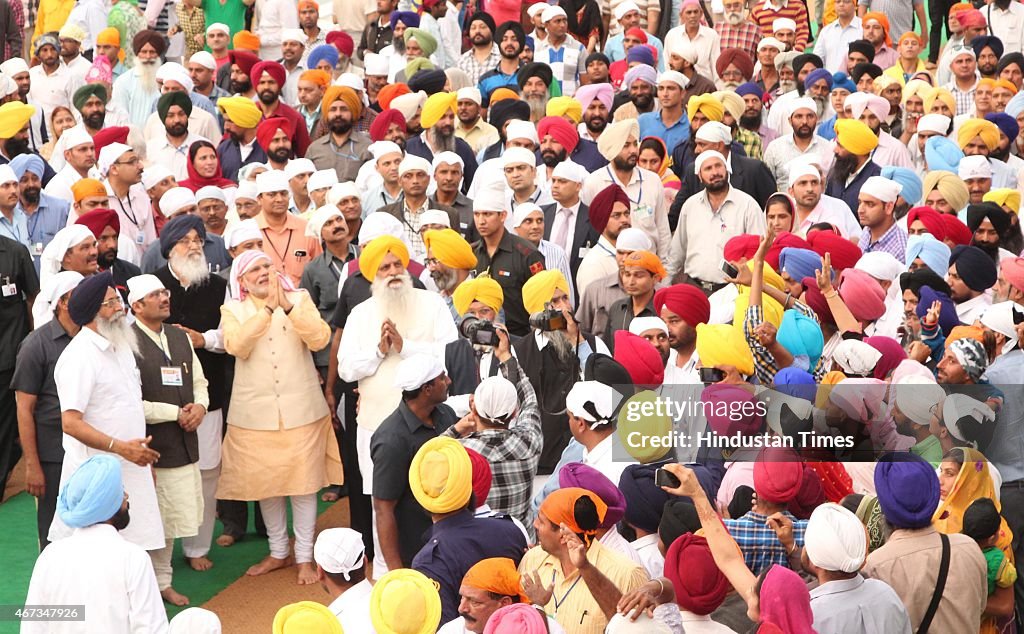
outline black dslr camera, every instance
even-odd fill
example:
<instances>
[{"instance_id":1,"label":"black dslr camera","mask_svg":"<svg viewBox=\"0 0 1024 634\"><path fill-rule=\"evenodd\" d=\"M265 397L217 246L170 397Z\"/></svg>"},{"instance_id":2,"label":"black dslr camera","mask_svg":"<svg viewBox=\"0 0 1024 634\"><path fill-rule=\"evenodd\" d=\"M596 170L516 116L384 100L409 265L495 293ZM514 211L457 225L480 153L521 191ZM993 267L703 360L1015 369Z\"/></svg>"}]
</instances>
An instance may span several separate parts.
<instances>
[{"instance_id":1,"label":"black dslr camera","mask_svg":"<svg viewBox=\"0 0 1024 634\"><path fill-rule=\"evenodd\" d=\"M459 323L458 328L460 335L469 340L471 344L495 347L500 343L495 326L490 320L480 319L468 314L462 318Z\"/></svg>"},{"instance_id":2,"label":"black dslr camera","mask_svg":"<svg viewBox=\"0 0 1024 634\"><path fill-rule=\"evenodd\" d=\"M529 322L530 326L538 330L546 332L561 330L565 330L567 326L566 320L561 310L555 309L549 309L530 315Z\"/></svg>"}]
</instances>

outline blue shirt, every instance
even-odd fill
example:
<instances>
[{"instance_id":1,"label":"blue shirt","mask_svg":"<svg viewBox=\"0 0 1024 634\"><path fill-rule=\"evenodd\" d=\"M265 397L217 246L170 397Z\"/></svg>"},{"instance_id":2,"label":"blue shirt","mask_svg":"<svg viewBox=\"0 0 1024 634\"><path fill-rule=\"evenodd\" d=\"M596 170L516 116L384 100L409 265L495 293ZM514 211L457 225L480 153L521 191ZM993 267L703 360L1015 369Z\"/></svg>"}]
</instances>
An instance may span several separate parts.
<instances>
[{"instance_id":1,"label":"blue shirt","mask_svg":"<svg viewBox=\"0 0 1024 634\"><path fill-rule=\"evenodd\" d=\"M609 37L604 48L604 54L613 62L625 59L626 55L623 45L623 40L624 34L622 33ZM660 72L665 70L664 62L665 57L663 44L661 40L647 32L648 44L654 47L657 52L657 70Z\"/></svg>"},{"instance_id":2,"label":"blue shirt","mask_svg":"<svg viewBox=\"0 0 1024 634\"><path fill-rule=\"evenodd\" d=\"M641 114L638 119L641 139L651 136L656 136L663 140L667 148L675 148L690 138L690 127L686 113L674 124L667 128L661 118L661 112L656 111Z\"/></svg>"},{"instance_id":3,"label":"blue shirt","mask_svg":"<svg viewBox=\"0 0 1024 634\"><path fill-rule=\"evenodd\" d=\"M484 103L489 103L490 95L497 89L503 87L514 87L518 93L517 74L506 75L501 72L499 67L486 72L481 77L478 86L482 96Z\"/></svg>"},{"instance_id":4,"label":"blue shirt","mask_svg":"<svg viewBox=\"0 0 1024 634\"><path fill-rule=\"evenodd\" d=\"M789 568L789 559L784 547L778 538L774 530L767 525L767 516L750 511L739 519L724 519L723 523L742 551L746 565L754 575L758 575L775 564ZM799 547L803 546L807 521L797 519L787 511L783 513L793 522L793 536L795 544Z\"/></svg>"},{"instance_id":5,"label":"blue shirt","mask_svg":"<svg viewBox=\"0 0 1024 634\"><path fill-rule=\"evenodd\" d=\"M29 233L27 225L27 216L20 208L20 206L16 204L13 211L12 220L0 213L0 235L6 237L22 244L31 251L31 243L29 239Z\"/></svg>"},{"instance_id":6,"label":"blue shirt","mask_svg":"<svg viewBox=\"0 0 1024 634\"><path fill-rule=\"evenodd\" d=\"M26 216L30 252L33 256L34 265L38 275L40 264L40 257L33 245L41 244L43 248L50 243L57 232L66 226L70 208L70 203L40 191L40 200L34 213ZM19 202L15 209L24 213L23 205Z\"/></svg>"}]
</instances>

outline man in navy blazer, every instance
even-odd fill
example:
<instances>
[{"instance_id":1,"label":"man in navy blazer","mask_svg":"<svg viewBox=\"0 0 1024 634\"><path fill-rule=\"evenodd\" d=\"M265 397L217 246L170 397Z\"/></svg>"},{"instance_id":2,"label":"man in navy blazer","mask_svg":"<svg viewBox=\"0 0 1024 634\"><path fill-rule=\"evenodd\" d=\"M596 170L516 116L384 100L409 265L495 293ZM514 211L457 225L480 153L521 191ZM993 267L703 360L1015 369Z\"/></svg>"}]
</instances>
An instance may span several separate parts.
<instances>
[{"instance_id":1,"label":"man in navy blazer","mask_svg":"<svg viewBox=\"0 0 1024 634\"><path fill-rule=\"evenodd\" d=\"M555 243L565 249L569 257L570 271L575 279L582 259L590 248L596 246L600 236L589 221L588 206L581 202L579 196L583 181L587 174L586 169L571 161L565 161L556 166L552 171L551 182L551 193L556 202L542 207L544 218L544 239ZM561 209L568 209L573 217L570 226L565 227L565 244L553 239L556 228L561 229L561 219L559 215Z\"/></svg>"}]
</instances>

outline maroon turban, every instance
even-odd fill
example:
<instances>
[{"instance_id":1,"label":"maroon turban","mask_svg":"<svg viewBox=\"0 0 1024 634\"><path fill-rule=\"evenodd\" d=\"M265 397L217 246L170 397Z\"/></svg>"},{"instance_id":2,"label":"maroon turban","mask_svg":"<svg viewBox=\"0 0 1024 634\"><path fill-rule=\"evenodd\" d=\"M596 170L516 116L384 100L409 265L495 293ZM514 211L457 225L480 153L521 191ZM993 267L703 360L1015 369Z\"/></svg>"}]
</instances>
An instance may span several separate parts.
<instances>
[{"instance_id":1,"label":"maroon turban","mask_svg":"<svg viewBox=\"0 0 1024 634\"><path fill-rule=\"evenodd\" d=\"M886 294L877 280L862 270L852 268L848 268L840 274L838 284L838 291L842 299L856 319L867 322L880 318L886 311L885 300Z\"/></svg>"},{"instance_id":2,"label":"maroon turban","mask_svg":"<svg viewBox=\"0 0 1024 634\"><path fill-rule=\"evenodd\" d=\"M824 258L826 254L830 254L832 270L839 271L854 267L862 255L862 251L856 244L836 233L826 230L812 231L808 236L809 248Z\"/></svg>"},{"instance_id":3,"label":"maroon turban","mask_svg":"<svg viewBox=\"0 0 1024 634\"><path fill-rule=\"evenodd\" d=\"M716 63L716 69L719 76L721 76L730 64L736 66L738 70L743 74L744 81L750 81L753 75L754 67L754 63L748 53L738 48L728 48L721 51L720 55Z\"/></svg>"},{"instance_id":4,"label":"maroon turban","mask_svg":"<svg viewBox=\"0 0 1024 634\"><path fill-rule=\"evenodd\" d=\"M816 471L809 466L804 465L801 485L796 497L789 502L787 510L798 519L807 520L815 508L827 501L822 480Z\"/></svg>"},{"instance_id":5,"label":"maroon turban","mask_svg":"<svg viewBox=\"0 0 1024 634\"><path fill-rule=\"evenodd\" d=\"M576 487L588 490L598 496L607 506L605 517L598 528L610 528L614 526L625 516L626 508L626 500L621 490L606 475L594 468L579 462L571 462L562 466L558 473L558 479L559 487L564 488Z\"/></svg>"},{"instance_id":6,"label":"maroon turban","mask_svg":"<svg viewBox=\"0 0 1024 634\"><path fill-rule=\"evenodd\" d=\"M951 241L956 245L970 245L973 235L969 228L956 215L950 214L940 214L940 217L943 222L945 229L945 238Z\"/></svg>"},{"instance_id":7,"label":"maroon turban","mask_svg":"<svg viewBox=\"0 0 1024 634\"><path fill-rule=\"evenodd\" d=\"M275 61L261 61L252 66L249 72L251 82L253 87L255 88L264 72L268 73L274 80L278 84L279 90L283 88L286 81L287 75L286 71L282 65Z\"/></svg>"},{"instance_id":8,"label":"maroon turban","mask_svg":"<svg viewBox=\"0 0 1024 634\"><path fill-rule=\"evenodd\" d=\"M728 594L730 587L728 580L718 567L705 538L687 532L679 536L667 549L664 566L664 573L674 587L677 605L686 611L703 616L711 614L720 606Z\"/></svg>"},{"instance_id":9,"label":"maroon turban","mask_svg":"<svg viewBox=\"0 0 1024 634\"><path fill-rule=\"evenodd\" d=\"M710 304L705 294L692 285L686 284L676 284L658 290L654 295L653 303L655 311L659 317L664 306L672 312L680 316L691 328L695 328L699 324L706 323L710 317Z\"/></svg>"},{"instance_id":10,"label":"maroon turban","mask_svg":"<svg viewBox=\"0 0 1024 634\"><path fill-rule=\"evenodd\" d=\"M386 134L392 123L398 123L403 130L407 130L407 123L403 114L398 109L386 109L376 116L371 123L369 129L369 135L372 141L376 142L384 140Z\"/></svg>"},{"instance_id":11,"label":"maroon turban","mask_svg":"<svg viewBox=\"0 0 1024 634\"><path fill-rule=\"evenodd\" d=\"M167 41L165 37L155 30L145 29L137 33L132 40L132 51L137 55L143 46L150 44L156 51L158 55L162 57L165 53L167 49Z\"/></svg>"},{"instance_id":12,"label":"maroon turban","mask_svg":"<svg viewBox=\"0 0 1024 634\"><path fill-rule=\"evenodd\" d=\"M760 244L761 237L753 234L742 234L729 239L725 244L723 256L726 261L733 262L753 258Z\"/></svg>"},{"instance_id":13,"label":"maroon turban","mask_svg":"<svg viewBox=\"0 0 1024 634\"><path fill-rule=\"evenodd\" d=\"M940 213L932 207L926 206L919 206L909 210L907 218L907 224L908 228L917 220L921 220L929 234L941 242L945 240L946 236L946 229Z\"/></svg>"},{"instance_id":14,"label":"maroon turban","mask_svg":"<svg viewBox=\"0 0 1024 634\"><path fill-rule=\"evenodd\" d=\"M664 381L664 365L657 349L645 339L626 330L617 330L614 334L614 350L613 359L626 368L634 384L638 386L660 386Z\"/></svg>"},{"instance_id":15,"label":"maroon turban","mask_svg":"<svg viewBox=\"0 0 1024 634\"><path fill-rule=\"evenodd\" d=\"M803 239L789 232L781 232L775 238L771 246L766 254L765 260L775 271L779 271L779 260L781 252L783 248L791 247L807 249L812 249L811 245ZM758 242L761 242L759 237Z\"/></svg>"},{"instance_id":16,"label":"maroon turban","mask_svg":"<svg viewBox=\"0 0 1024 634\"><path fill-rule=\"evenodd\" d=\"M347 57L351 58L354 50L354 43L352 37L344 31L333 31L328 33L325 39L326 43L334 46L339 52Z\"/></svg>"},{"instance_id":17,"label":"maroon turban","mask_svg":"<svg viewBox=\"0 0 1024 634\"><path fill-rule=\"evenodd\" d=\"M93 138L96 156L98 156L103 147L115 143L127 144L127 140L129 132L129 127L123 126L115 126L101 129Z\"/></svg>"},{"instance_id":18,"label":"maroon turban","mask_svg":"<svg viewBox=\"0 0 1024 634\"><path fill-rule=\"evenodd\" d=\"M230 63L238 66L241 71L247 75L249 75L253 67L260 62L260 58L251 52L238 50L233 50L228 53Z\"/></svg>"},{"instance_id":19,"label":"maroon turban","mask_svg":"<svg viewBox=\"0 0 1024 634\"><path fill-rule=\"evenodd\" d=\"M779 448L763 449L757 459L754 466L754 488L758 497L768 502L780 504L787 503L799 494L803 481L803 464L794 452Z\"/></svg>"},{"instance_id":20,"label":"maroon turban","mask_svg":"<svg viewBox=\"0 0 1024 634\"><path fill-rule=\"evenodd\" d=\"M608 223L614 202L619 202L630 208L630 199L622 189L617 184L612 184L607 187L597 194L592 200L589 206L589 219L595 230L599 233L603 233Z\"/></svg>"},{"instance_id":21,"label":"maroon turban","mask_svg":"<svg viewBox=\"0 0 1024 634\"><path fill-rule=\"evenodd\" d=\"M265 150L269 149L269 145L276 133L279 129L283 130L288 137L292 137L294 133L293 126L289 120L283 117L275 117L277 116L262 120L257 128L256 137L261 147Z\"/></svg>"},{"instance_id":22,"label":"maroon turban","mask_svg":"<svg viewBox=\"0 0 1024 634\"><path fill-rule=\"evenodd\" d=\"M758 407L752 392L738 385L719 383L707 386L701 393L700 401L703 405L708 425L715 434L722 436L732 436L738 433L744 436L751 436L761 431L763 427L763 419L758 412Z\"/></svg>"},{"instance_id":23,"label":"maroon turban","mask_svg":"<svg viewBox=\"0 0 1024 634\"><path fill-rule=\"evenodd\" d=\"M806 290L803 300L815 313L821 322L833 325L835 325L835 320L824 296L818 288L816 280L813 278L807 277L802 279L802 284Z\"/></svg>"},{"instance_id":24,"label":"maroon turban","mask_svg":"<svg viewBox=\"0 0 1024 634\"><path fill-rule=\"evenodd\" d=\"M475 505L478 507L485 504L489 494L492 485L493 473L487 458L478 452L470 448L466 447L466 451L470 458L472 479L472 489L475 499Z\"/></svg>"},{"instance_id":25,"label":"maroon turban","mask_svg":"<svg viewBox=\"0 0 1024 634\"><path fill-rule=\"evenodd\" d=\"M873 369L873 378L884 380L895 370L900 363L909 358L906 352L903 348L894 338L885 336L872 336L864 339L863 341L880 352L883 356Z\"/></svg>"},{"instance_id":26,"label":"maroon turban","mask_svg":"<svg viewBox=\"0 0 1024 634\"><path fill-rule=\"evenodd\" d=\"M106 227L111 226L119 235L120 229L120 223L117 213L111 209L97 208L79 216L75 223L87 227L93 234L98 239Z\"/></svg>"},{"instance_id":27,"label":"maroon turban","mask_svg":"<svg viewBox=\"0 0 1024 634\"><path fill-rule=\"evenodd\" d=\"M537 125L538 138L542 141L546 135L551 135L551 137L565 148L568 154L571 154L576 148L579 142L579 135L577 129L563 117L557 116L548 116L541 119Z\"/></svg>"}]
</instances>

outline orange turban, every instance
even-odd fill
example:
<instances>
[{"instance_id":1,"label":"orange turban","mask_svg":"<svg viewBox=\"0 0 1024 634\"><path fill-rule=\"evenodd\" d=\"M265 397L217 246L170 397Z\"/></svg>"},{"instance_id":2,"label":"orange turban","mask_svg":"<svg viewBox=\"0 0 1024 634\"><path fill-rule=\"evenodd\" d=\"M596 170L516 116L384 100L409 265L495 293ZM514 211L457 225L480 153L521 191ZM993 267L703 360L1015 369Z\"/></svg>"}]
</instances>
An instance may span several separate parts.
<instances>
[{"instance_id":1,"label":"orange turban","mask_svg":"<svg viewBox=\"0 0 1024 634\"><path fill-rule=\"evenodd\" d=\"M96 37L96 45L110 45L120 47L120 33L115 27L108 27L99 32Z\"/></svg>"},{"instance_id":2,"label":"orange turban","mask_svg":"<svg viewBox=\"0 0 1024 634\"><path fill-rule=\"evenodd\" d=\"M260 48L260 38L251 32L246 30L242 30L237 32L233 37L233 48L256 52L258 52Z\"/></svg>"},{"instance_id":3,"label":"orange turban","mask_svg":"<svg viewBox=\"0 0 1024 634\"><path fill-rule=\"evenodd\" d=\"M407 84L403 83L392 83L381 89L378 93L378 103L383 111L389 108L392 100L397 97L411 92Z\"/></svg>"},{"instance_id":4,"label":"orange turban","mask_svg":"<svg viewBox=\"0 0 1024 634\"><path fill-rule=\"evenodd\" d=\"M494 90L491 94L489 101L489 106L492 106L499 101L506 99L520 100L520 96L509 88L502 87Z\"/></svg>"},{"instance_id":5,"label":"orange turban","mask_svg":"<svg viewBox=\"0 0 1024 634\"><path fill-rule=\"evenodd\" d=\"M1006 79L999 79L994 81L994 87L999 87L1003 88L1007 90L1012 94L1017 94L1018 90L1016 86L1010 81Z\"/></svg>"},{"instance_id":6,"label":"orange turban","mask_svg":"<svg viewBox=\"0 0 1024 634\"><path fill-rule=\"evenodd\" d=\"M960 325L953 328L947 336L944 345L946 349L956 340L965 338L974 339L984 345L984 331L982 328L973 326Z\"/></svg>"},{"instance_id":7,"label":"orange turban","mask_svg":"<svg viewBox=\"0 0 1024 634\"><path fill-rule=\"evenodd\" d=\"M520 576L512 559L500 557L494 557L481 560L469 569L462 580L461 584L503 596L519 597L520 603L529 603L527 597L522 593Z\"/></svg>"},{"instance_id":8,"label":"orange turban","mask_svg":"<svg viewBox=\"0 0 1024 634\"><path fill-rule=\"evenodd\" d=\"M667 273L660 259L653 252L642 250L632 252L626 256L623 262L623 267L630 267L630 266L643 268L648 271L658 280L665 278Z\"/></svg>"},{"instance_id":9,"label":"orange turban","mask_svg":"<svg viewBox=\"0 0 1024 634\"><path fill-rule=\"evenodd\" d=\"M885 34L885 42L887 46L891 46L890 29L889 20L883 13L877 12L867 12L861 17L862 24L866 24L869 20L875 20L879 22L883 29Z\"/></svg>"},{"instance_id":10,"label":"orange turban","mask_svg":"<svg viewBox=\"0 0 1024 634\"><path fill-rule=\"evenodd\" d=\"M330 86L331 78L329 74L322 70L308 70L301 73L299 77L300 81L308 81L318 85L322 90L326 90Z\"/></svg>"},{"instance_id":11,"label":"orange turban","mask_svg":"<svg viewBox=\"0 0 1024 634\"><path fill-rule=\"evenodd\" d=\"M90 178L85 178L77 181L71 186L71 190L74 197L74 202L79 203L87 197L109 196L104 186L100 181Z\"/></svg>"},{"instance_id":12,"label":"orange turban","mask_svg":"<svg viewBox=\"0 0 1024 634\"><path fill-rule=\"evenodd\" d=\"M298 0L297 7L298 11L301 11L305 8L312 8L318 10L320 9L318 3L312 0Z\"/></svg>"},{"instance_id":13,"label":"orange turban","mask_svg":"<svg viewBox=\"0 0 1024 634\"><path fill-rule=\"evenodd\" d=\"M608 506L593 492L577 487L567 487L555 490L545 498L539 510L549 521L557 525L565 524L573 533L582 534L588 538L587 546L594 536L599 525L603 522ZM575 514L575 505L583 497L589 498L597 508L597 522L591 527L580 527Z\"/></svg>"},{"instance_id":14,"label":"orange turban","mask_svg":"<svg viewBox=\"0 0 1024 634\"><path fill-rule=\"evenodd\" d=\"M321 116L326 118L331 104L337 100L343 101L349 109L353 117L353 121L358 120L362 113L362 102L359 96L352 88L345 86L330 86L326 90L322 100L321 111Z\"/></svg>"}]
</instances>

